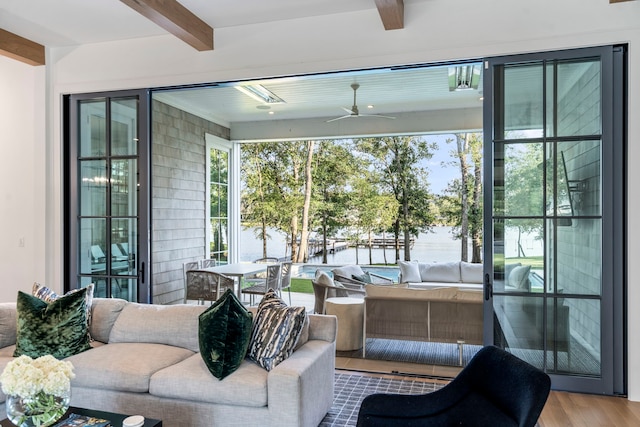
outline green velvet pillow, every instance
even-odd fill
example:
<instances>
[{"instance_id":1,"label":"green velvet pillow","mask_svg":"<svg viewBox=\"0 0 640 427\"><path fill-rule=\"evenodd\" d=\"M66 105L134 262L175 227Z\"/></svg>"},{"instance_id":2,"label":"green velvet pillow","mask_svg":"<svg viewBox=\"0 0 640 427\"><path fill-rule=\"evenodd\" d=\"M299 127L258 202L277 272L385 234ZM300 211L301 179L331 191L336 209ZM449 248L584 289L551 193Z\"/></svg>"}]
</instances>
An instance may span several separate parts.
<instances>
[{"instance_id":1,"label":"green velvet pillow","mask_svg":"<svg viewBox=\"0 0 640 427\"><path fill-rule=\"evenodd\" d=\"M60 359L88 350L90 346L86 314L86 287L78 291L63 296L50 303L45 302L38 298L19 291L17 298L17 340L14 356L27 355L34 358L49 354Z\"/></svg>"},{"instance_id":2,"label":"green velvet pillow","mask_svg":"<svg viewBox=\"0 0 640 427\"><path fill-rule=\"evenodd\" d=\"M201 355L207 367L216 378L222 379L237 370L245 358L251 337L252 315L237 298L231 289L227 289L223 296L217 300L204 312L199 317L199 345Z\"/></svg>"}]
</instances>

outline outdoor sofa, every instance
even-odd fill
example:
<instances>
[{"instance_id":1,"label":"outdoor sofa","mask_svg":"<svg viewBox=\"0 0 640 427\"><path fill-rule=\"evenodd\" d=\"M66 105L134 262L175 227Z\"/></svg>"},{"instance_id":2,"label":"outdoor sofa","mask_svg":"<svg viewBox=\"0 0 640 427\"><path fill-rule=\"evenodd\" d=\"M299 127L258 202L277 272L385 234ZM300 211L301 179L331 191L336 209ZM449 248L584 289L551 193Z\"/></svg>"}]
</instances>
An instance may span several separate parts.
<instances>
[{"instance_id":1,"label":"outdoor sofa","mask_svg":"<svg viewBox=\"0 0 640 427\"><path fill-rule=\"evenodd\" d=\"M470 263L462 261L456 262L441 262L427 263L415 261L398 261L400 272L400 283L405 283L411 288L419 288L428 289L453 286L463 289L482 289L483 279L483 264L479 263Z\"/></svg>"},{"instance_id":2,"label":"outdoor sofa","mask_svg":"<svg viewBox=\"0 0 640 427\"><path fill-rule=\"evenodd\" d=\"M295 350L289 357L268 371L247 358L242 361L238 369L221 380L211 374L199 352L199 317L208 307L195 305L150 305L133 303L118 299L97 299L91 304L91 323L89 329L92 340L90 349L66 358L73 363L76 376L72 381L71 405L126 414L137 414L163 420L164 427L239 426L317 426L331 407L334 391L335 347L337 324L334 316L308 314L308 333L305 325ZM0 371L12 360L16 342L16 303L1 303L0 308ZM0 391L0 414L5 412L5 395Z\"/></svg>"}]
</instances>

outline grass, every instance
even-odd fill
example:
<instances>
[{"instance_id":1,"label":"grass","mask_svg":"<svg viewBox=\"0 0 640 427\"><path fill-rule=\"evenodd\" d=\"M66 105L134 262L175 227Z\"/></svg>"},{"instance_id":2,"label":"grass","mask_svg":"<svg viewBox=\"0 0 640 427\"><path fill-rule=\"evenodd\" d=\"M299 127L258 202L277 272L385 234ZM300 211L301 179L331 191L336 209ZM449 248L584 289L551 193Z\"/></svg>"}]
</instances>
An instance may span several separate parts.
<instances>
[{"instance_id":1,"label":"grass","mask_svg":"<svg viewBox=\"0 0 640 427\"><path fill-rule=\"evenodd\" d=\"M297 278L291 278L291 292L295 292L313 294L313 289L311 279Z\"/></svg>"}]
</instances>

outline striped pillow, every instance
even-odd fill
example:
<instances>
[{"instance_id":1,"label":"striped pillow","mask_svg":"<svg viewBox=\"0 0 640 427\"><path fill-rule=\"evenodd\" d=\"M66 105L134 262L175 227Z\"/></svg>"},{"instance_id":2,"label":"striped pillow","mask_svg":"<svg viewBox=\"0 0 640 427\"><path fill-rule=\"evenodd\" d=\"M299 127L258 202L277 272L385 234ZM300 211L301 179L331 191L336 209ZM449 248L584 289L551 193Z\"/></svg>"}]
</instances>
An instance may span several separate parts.
<instances>
[{"instance_id":1,"label":"striped pillow","mask_svg":"<svg viewBox=\"0 0 640 427\"><path fill-rule=\"evenodd\" d=\"M306 317L305 307L288 307L271 288L264 296L258 307L252 329L248 357L260 366L269 371L286 359L292 354L302 332Z\"/></svg>"}]
</instances>

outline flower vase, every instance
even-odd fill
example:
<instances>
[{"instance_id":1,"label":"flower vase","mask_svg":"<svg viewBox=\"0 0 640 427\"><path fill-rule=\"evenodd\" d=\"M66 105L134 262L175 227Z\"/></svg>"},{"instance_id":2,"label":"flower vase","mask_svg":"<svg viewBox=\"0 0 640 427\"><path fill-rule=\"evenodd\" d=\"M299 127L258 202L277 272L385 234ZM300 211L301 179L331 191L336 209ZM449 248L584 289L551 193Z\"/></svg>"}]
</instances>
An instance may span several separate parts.
<instances>
[{"instance_id":1,"label":"flower vase","mask_svg":"<svg viewBox=\"0 0 640 427\"><path fill-rule=\"evenodd\" d=\"M10 395L6 397L6 406L7 418L14 424L19 427L46 427L53 424L63 417L69 407L70 401L70 389L66 393L61 396L47 394L41 391L34 396L25 398L18 396L14 396Z\"/></svg>"}]
</instances>

